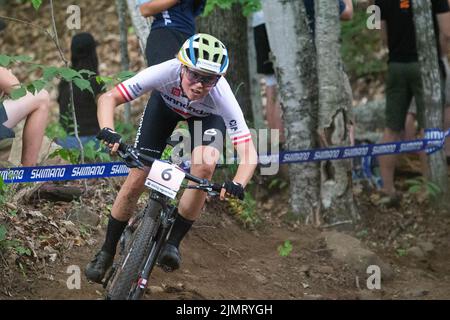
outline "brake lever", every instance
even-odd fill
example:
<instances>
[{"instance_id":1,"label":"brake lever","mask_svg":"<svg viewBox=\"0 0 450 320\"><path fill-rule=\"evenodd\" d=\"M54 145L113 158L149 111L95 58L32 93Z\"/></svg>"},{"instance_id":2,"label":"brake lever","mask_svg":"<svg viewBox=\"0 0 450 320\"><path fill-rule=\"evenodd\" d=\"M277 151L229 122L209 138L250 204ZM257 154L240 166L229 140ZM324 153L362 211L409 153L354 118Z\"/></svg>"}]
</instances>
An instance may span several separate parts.
<instances>
[{"instance_id":1,"label":"brake lever","mask_svg":"<svg viewBox=\"0 0 450 320\"><path fill-rule=\"evenodd\" d=\"M119 150L118 151L119 156L124 160L128 168L137 168L142 169L144 168L144 164L140 161L138 157L134 152L133 150L130 150L127 148L126 152L123 152Z\"/></svg>"}]
</instances>

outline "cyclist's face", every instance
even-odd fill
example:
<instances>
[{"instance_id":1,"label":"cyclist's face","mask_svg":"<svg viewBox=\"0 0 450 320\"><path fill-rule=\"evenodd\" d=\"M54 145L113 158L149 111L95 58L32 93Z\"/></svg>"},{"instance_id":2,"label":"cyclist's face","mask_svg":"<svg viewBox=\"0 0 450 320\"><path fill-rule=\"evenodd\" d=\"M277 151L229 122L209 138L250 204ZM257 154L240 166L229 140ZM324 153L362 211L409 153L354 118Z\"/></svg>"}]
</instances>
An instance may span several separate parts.
<instances>
[{"instance_id":1,"label":"cyclist's face","mask_svg":"<svg viewBox=\"0 0 450 320\"><path fill-rule=\"evenodd\" d=\"M221 76L211 75L206 73L192 70L184 66L182 73L183 73L182 80L182 87L184 92L190 100L197 100L202 98L206 96L209 92L217 83Z\"/></svg>"}]
</instances>

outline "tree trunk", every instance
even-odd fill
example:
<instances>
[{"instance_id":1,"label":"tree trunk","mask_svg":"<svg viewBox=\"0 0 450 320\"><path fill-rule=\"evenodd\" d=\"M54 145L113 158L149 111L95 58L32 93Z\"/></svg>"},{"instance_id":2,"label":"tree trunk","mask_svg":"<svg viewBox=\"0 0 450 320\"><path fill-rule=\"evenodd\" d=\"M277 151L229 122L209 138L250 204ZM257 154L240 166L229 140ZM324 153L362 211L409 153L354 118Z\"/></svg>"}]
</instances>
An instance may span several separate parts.
<instances>
[{"instance_id":1,"label":"tree trunk","mask_svg":"<svg viewBox=\"0 0 450 320\"><path fill-rule=\"evenodd\" d=\"M125 0L116 0L116 7L118 15L120 38L121 65L123 71L129 70L128 42L128 30L126 22L126 5ZM124 118L125 123L130 123L131 105L130 103L125 103Z\"/></svg>"},{"instance_id":2,"label":"tree trunk","mask_svg":"<svg viewBox=\"0 0 450 320\"><path fill-rule=\"evenodd\" d=\"M257 129L261 129L265 128L263 110L261 91L260 77L257 73L256 52L254 40L253 28L251 22L251 18L247 18L247 23L248 45L248 55L249 75L249 79L251 102L252 112L253 116L254 128Z\"/></svg>"},{"instance_id":3,"label":"tree trunk","mask_svg":"<svg viewBox=\"0 0 450 320\"><path fill-rule=\"evenodd\" d=\"M226 77L238 101L247 120L252 120L252 115L249 79L247 33L247 22L242 13L242 5L234 4L231 9L221 9L216 6L212 12L206 17L201 17L197 22L198 28L198 32L211 34L216 37L224 43L228 50L230 61L229 68Z\"/></svg>"},{"instance_id":4,"label":"tree trunk","mask_svg":"<svg viewBox=\"0 0 450 320\"><path fill-rule=\"evenodd\" d=\"M275 70L278 82L285 126L287 130L287 146L289 150L313 149L317 147L313 132L316 132L317 118L317 86L316 63L314 44L307 24L305 8L302 1L268 0L262 2L269 40L273 56ZM308 222L317 222L316 217L320 209L319 188L320 182L319 167L317 163L308 163L304 164L292 164L289 168L290 178L290 204L293 215Z\"/></svg>"},{"instance_id":5,"label":"tree trunk","mask_svg":"<svg viewBox=\"0 0 450 320\"><path fill-rule=\"evenodd\" d=\"M149 20L141 15L139 9L138 0L127 0L128 9L135 32L139 40L140 46L144 57L145 59L145 50L147 38L150 33L151 24Z\"/></svg>"},{"instance_id":6,"label":"tree trunk","mask_svg":"<svg viewBox=\"0 0 450 320\"><path fill-rule=\"evenodd\" d=\"M424 0L415 0L413 3L414 23L415 22L417 50L421 69L425 110L425 128L443 128L443 103L441 93L441 85L436 44L437 44L434 31L431 7L430 1ZM430 169L430 178L432 182L439 186L442 192L440 196L442 200L447 199L448 191L448 184L447 167L443 150L434 153L428 157L428 161ZM436 203L445 203L448 201L436 201Z\"/></svg>"},{"instance_id":7,"label":"tree trunk","mask_svg":"<svg viewBox=\"0 0 450 320\"><path fill-rule=\"evenodd\" d=\"M340 33L340 25L338 5L338 1L322 0L315 0L316 36L315 42L317 53L317 66L319 89L319 106L318 131L322 147L334 147L350 145L349 133L348 129L351 119L351 95L345 85L346 80L343 69L343 63L341 58L339 41ZM321 161L321 215L324 221L330 225L347 223L352 224L358 217L353 201L352 184L351 159L336 161Z\"/></svg>"}]
</instances>

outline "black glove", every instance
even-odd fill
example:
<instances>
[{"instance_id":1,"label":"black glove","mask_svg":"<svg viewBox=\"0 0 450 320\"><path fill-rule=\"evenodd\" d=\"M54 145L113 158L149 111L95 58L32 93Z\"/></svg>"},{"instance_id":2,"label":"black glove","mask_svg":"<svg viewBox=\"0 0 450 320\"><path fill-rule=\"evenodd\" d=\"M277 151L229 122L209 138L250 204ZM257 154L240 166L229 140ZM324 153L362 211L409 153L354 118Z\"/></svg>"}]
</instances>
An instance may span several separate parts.
<instances>
[{"instance_id":1,"label":"black glove","mask_svg":"<svg viewBox=\"0 0 450 320\"><path fill-rule=\"evenodd\" d=\"M227 181L223 183L222 188L224 188L228 194L241 200L245 199L244 198L244 189L242 185L233 181Z\"/></svg>"},{"instance_id":2,"label":"black glove","mask_svg":"<svg viewBox=\"0 0 450 320\"><path fill-rule=\"evenodd\" d=\"M121 139L121 135L118 133L109 128L105 127L97 134L96 138L99 140L101 140L106 142L109 144L111 144L120 143Z\"/></svg>"}]
</instances>

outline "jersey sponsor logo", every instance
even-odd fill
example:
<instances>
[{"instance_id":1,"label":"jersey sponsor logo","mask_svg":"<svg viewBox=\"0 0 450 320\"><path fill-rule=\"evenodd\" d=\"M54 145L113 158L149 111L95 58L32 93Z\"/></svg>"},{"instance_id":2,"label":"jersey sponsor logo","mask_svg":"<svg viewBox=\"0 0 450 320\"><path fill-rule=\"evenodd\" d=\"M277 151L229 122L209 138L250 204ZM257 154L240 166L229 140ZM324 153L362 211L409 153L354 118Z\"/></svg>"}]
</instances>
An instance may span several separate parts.
<instances>
[{"instance_id":1,"label":"jersey sponsor logo","mask_svg":"<svg viewBox=\"0 0 450 320\"><path fill-rule=\"evenodd\" d=\"M209 129L204 132L205 135L209 135L213 136L217 135L217 130L215 129Z\"/></svg>"},{"instance_id":2,"label":"jersey sponsor logo","mask_svg":"<svg viewBox=\"0 0 450 320\"><path fill-rule=\"evenodd\" d=\"M236 132L238 130L237 121L235 120L230 120L229 123L229 130L234 131L232 132Z\"/></svg>"},{"instance_id":3,"label":"jersey sponsor logo","mask_svg":"<svg viewBox=\"0 0 450 320\"><path fill-rule=\"evenodd\" d=\"M171 91L172 95L179 97L181 94L181 90L179 88L173 87Z\"/></svg>"},{"instance_id":4,"label":"jersey sponsor logo","mask_svg":"<svg viewBox=\"0 0 450 320\"><path fill-rule=\"evenodd\" d=\"M191 114L199 116L207 116L212 114L203 110L194 108L193 106L178 100L171 96L166 94L162 94L162 96L165 101L171 108L176 109L176 107L180 108L182 110L175 110L181 113L184 113L184 111L188 111Z\"/></svg>"}]
</instances>

